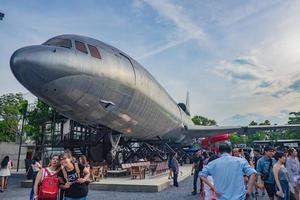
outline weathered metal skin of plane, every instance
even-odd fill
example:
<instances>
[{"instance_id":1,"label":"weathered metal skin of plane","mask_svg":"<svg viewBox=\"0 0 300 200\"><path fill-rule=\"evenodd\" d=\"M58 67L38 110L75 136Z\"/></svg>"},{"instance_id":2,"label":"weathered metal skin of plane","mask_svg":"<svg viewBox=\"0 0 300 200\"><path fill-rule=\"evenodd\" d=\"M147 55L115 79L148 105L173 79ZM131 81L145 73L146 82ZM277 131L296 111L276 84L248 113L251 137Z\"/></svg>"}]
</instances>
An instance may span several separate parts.
<instances>
[{"instance_id":1,"label":"weathered metal skin of plane","mask_svg":"<svg viewBox=\"0 0 300 200\"><path fill-rule=\"evenodd\" d=\"M10 61L11 70L19 82L35 95L64 115L78 122L92 126L104 125L123 134L122 136L144 140L162 139L178 143L188 142L191 138L208 136L216 134L231 133L250 134L260 130L299 129L299 125L265 126L215 126L209 127L193 125L188 110L178 106L166 91L145 68L125 53L118 49L95 39L76 35L60 35L49 40L41 45L24 47L14 52Z\"/></svg>"},{"instance_id":2,"label":"weathered metal skin of plane","mask_svg":"<svg viewBox=\"0 0 300 200\"><path fill-rule=\"evenodd\" d=\"M123 134L127 137L131 137L139 139L171 139L179 142L184 139L184 124L190 121L190 119L163 88L153 77L150 73L137 62L123 52L116 48L94 39L86 37L74 35L62 35L51 39L68 39L73 43L71 48L45 44L21 48L12 55L10 63L12 72L21 84L38 97L64 115L79 122L94 126L101 124L106 126ZM84 53L76 49L74 44L76 41L95 46L101 55L101 59L92 57L90 52Z\"/></svg>"}]
</instances>

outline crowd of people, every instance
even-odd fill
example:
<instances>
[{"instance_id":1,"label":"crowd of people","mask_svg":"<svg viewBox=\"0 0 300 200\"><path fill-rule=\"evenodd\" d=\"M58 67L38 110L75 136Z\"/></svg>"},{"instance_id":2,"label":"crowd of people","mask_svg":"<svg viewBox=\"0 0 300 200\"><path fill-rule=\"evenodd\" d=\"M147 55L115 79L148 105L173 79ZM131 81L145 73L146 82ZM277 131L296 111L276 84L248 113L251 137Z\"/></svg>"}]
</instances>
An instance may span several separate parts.
<instances>
[{"instance_id":1,"label":"crowd of people","mask_svg":"<svg viewBox=\"0 0 300 200\"><path fill-rule=\"evenodd\" d=\"M263 151L259 149L255 149L251 152L236 148L232 149L229 143L225 143L219 145L219 152L201 152L201 149L195 153L193 160L192 174L194 177L192 194L196 195L199 188L200 199L211 200L217 199L222 200L232 200L257 199L258 195L267 195L270 200L276 199L281 200L288 200L293 199L300 200L299 196L300 186L300 165L298 157L297 150L293 148L288 149L284 151L277 150L271 147L265 147ZM199 187L197 187L197 182L200 182Z\"/></svg>"},{"instance_id":2,"label":"crowd of people","mask_svg":"<svg viewBox=\"0 0 300 200\"><path fill-rule=\"evenodd\" d=\"M299 200L300 186L300 165L298 157L298 151L294 148L290 148L284 151L281 151L271 147L265 147L263 150L259 149L255 149L251 152L236 148L232 149L230 144L224 143L219 145L219 152L204 152L200 150L196 152L192 161L193 162L191 173L193 177L193 186L192 195L200 194L200 199L207 200L215 200L213 199L227 200L257 199L258 194L264 195L268 195L269 199L288 200L292 199ZM89 163L84 155L77 160L72 155L68 150L59 155L53 155L48 166L43 168L40 157L34 157L31 166L33 176L32 189L30 195L30 200L83 200L87 199L88 191L88 185L91 181ZM7 185L7 177L11 175L10 170L14 164L6 155L1 162L0 174L1 178L1 192L5 192ZM178 187L178 181L179 167L178 156L175 152L169 155L168 164L170 170L169 179L173 177L173 186Z\"/></svg>"}]
</instances>

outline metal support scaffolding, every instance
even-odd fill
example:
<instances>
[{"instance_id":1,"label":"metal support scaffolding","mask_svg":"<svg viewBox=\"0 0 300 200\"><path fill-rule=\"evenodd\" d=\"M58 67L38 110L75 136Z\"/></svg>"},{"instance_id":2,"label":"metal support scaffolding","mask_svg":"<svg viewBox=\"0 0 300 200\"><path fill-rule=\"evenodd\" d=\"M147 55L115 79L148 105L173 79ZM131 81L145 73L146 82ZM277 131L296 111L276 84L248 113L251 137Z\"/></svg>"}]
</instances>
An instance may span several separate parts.
<instances>
[{"instance_id":1,"label":"metal support scaffolding","mask_svg":"<svg viewBox=\"0 0 300 200\"><path fill-rule=\"evenodd\" d=\"M187 157L190 157L178 144L170 145L164 141L152 143L144 142L140 142L142 143L130 141L129 142L125 142L121 144L121 148L119 153L122 153L123 157L123 163L134 162L139 160L140 159L145 159L145 158L149 161L163 161L167 160L168 156L168 155L176 153L180 156L179 157L183 159Z\"/></svg>"},{"instance_id":2,"label":"metal support scaffolding","mask_svg":"<svg viewBox=\"0 0 300 200\"><path fill-rule=\"evenodd\" d=\"M52 154L48 151L53 151L53 149L67 149L71 150L74 156L78 157L81 155L86 155L91 162L101 162L105 160L110 164L110 168L114 169L121 164L141 160L141 159L155 162L158 161L163 161L167 160L170 154L178 153L179 158L189 157L182 148L180 144L167 143L171 141L166 141L159 138L157 140L149 141L139 141L123 138L121 134L103 126L93 127L86 126L72 120L68 120L64 119L60 121L56 121L56 117L53 112L52 118L53 122L48 122L42 126L42 133L40 142L37 146L37 150L43 157ZM69 128L69 132L64 133L64 124ZM51 127L50 131L45 127Z\"/></svg>"}]
</instances>

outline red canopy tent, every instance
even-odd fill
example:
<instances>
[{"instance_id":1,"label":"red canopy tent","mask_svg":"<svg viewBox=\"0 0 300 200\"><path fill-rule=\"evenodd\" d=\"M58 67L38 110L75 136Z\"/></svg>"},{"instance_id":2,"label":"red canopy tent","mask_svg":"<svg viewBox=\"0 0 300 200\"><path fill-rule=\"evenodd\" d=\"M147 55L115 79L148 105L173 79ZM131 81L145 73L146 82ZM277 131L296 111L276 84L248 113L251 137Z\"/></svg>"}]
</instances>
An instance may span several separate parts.
<instances>
[{"instance_id":1,"label":"red canopy tent","mask_svg":"<svg viewBox=\"0 0 300 200\"><path fill-rule=\"evenodd\" d=\"M206 149L210 148L211 150L211 145L217 142L219 142L229 140L229 134L222 134L218 135L210 136L201 141L201 147Z\"/></svg>"}]
</instances>

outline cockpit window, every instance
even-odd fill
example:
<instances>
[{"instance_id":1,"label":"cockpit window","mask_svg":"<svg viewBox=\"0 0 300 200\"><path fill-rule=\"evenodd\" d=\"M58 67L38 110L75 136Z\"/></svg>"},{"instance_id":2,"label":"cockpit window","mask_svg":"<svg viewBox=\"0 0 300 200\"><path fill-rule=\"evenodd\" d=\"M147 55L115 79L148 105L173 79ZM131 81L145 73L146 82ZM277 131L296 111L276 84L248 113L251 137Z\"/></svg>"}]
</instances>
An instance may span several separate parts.
<instances>
[{"instance_id":1,"label":"cockpit window","mask_svg":"<svg viewBox=\"0 0 300 200\"><path fill-rule=\"evenodd\" d=\"M88 54L87 48L86 47L84 43L77 41L75 41L75 45L76 49L84 53Z\"/></svg>"},{"instance_id":2,"label":"cockpit window","mask_svg":"<svg viewBox=\"0 0 300 200\"><path fill-rule=\"evenodd\" d=\"M67 48L72 48L72 44L71 40L67 39L58 38L54 38L52 39L51 39L44 43L46 45L55 46Z\"/></svg>"},{"instance_id":3,"label":"cockpit window","mask_svg":"<svg viewBox=\"0 0 300 200\"><path fill-rule=\"evenodd\" d=\"M94 46L87 44L90 52L91 56L96 58L101 59L101 56L97 48Z\"/></svg>"}]
</instances>

